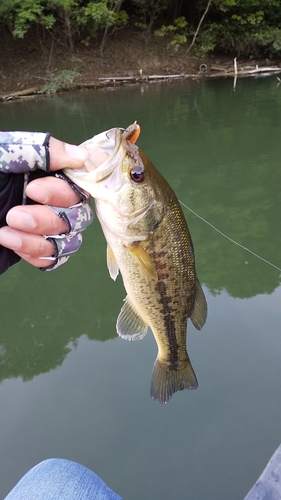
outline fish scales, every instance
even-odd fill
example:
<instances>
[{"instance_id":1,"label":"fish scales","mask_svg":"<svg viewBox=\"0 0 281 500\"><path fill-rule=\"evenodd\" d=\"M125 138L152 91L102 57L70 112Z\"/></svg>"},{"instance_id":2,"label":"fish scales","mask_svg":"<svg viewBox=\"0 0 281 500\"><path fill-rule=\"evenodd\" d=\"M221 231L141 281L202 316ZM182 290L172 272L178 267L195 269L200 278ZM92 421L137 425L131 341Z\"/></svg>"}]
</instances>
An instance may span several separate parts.
<instances>
[{"instance_id":1,"label":"fish scales","mask_svg":"<svg viewBox=\"0 0 281 500\"><path fill-rule=\"evenodd\" d=\"M106 151L110 150L109 140L112 144L112 156L106 162L89 173L69 171L67 175L76 183L91 193L95 200L96 212L102 227L107 243L107 262L111 277L115 280L120 269L127 295L117 320L116 329L120 337L130 340L138 340L144 337L149 326L153 332L158 348L158 353L151 380L151 395L153 399L165 404L174 392L187 388L197 388L197 380L186 349L187 321L189 317L197 329L201 328L206 321L207 307L204 295L196 275L194 253L191 237L184 217L176 196L170 186L142 151L133 143L139 135L138 125L133 124L122 134L119 128L106 132L106 138L102 133L94 138L94 147L104 147Z\"/></svg>"},{"instance_id":2,"label":"fish scales","mask_svg":"<svg viewBox=\"0 0 281 500\"><path fill-rule=\"evenodd\" d=\"M156 366L164 368L160 373L162 377L166 367L170 373L174 371L176 375L184 372L184 376L178 382L180 388L197 388L197 381L192 369L186 349L186 339L187 319L191 314L194 302L195 288L195 277L194 258L192 245L187 228L183 231L184 220L177 205L175 203L165 216L154 236L150 241L150 246L154 254L156 268L159 280L155 283L155 291L151 293L155 299L155 308L160 316L154 314L150 326L154 334L159 350ZM153 379L159 375L155 369L151 387L152 397L158 401L157 388L160 382ZM171 395L174 387L166 387L166 393L160 397L166 401ZM168 244L163 248L163 230L166 234ZM151 249L147 248L148 254Z\"/></svg>"}]
</instances>

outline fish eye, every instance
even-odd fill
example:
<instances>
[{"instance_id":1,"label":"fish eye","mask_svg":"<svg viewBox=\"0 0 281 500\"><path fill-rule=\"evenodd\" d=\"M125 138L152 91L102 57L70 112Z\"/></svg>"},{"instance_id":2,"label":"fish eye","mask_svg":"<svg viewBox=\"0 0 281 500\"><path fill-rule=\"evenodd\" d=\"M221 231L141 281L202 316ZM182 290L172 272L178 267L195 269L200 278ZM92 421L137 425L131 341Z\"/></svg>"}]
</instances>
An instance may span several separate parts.
<instances>
[{"instance_id":1,"label":"fish eye","mask_svg":"<svg viewBox=\"0 0 281 500\"><path fill-rule=\"evenodd\" d=\"M139 166L134 166L130 171L130 176L133 181L137 183L140 183L144 181L145 177L145 172L142 166L137 165Z\"/></svg>"}]
</instances>

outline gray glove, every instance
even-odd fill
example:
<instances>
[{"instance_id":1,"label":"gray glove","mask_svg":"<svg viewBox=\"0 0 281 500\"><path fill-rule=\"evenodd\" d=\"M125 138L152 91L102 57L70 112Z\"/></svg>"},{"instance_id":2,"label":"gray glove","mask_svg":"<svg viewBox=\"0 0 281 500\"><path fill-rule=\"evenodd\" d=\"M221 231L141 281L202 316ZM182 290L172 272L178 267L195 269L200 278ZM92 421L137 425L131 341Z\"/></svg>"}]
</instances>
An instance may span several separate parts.
<instances>
[{"instance_id":1,"label":"gray glove","mask_svg":"<svg viewBox=\"0 0 281 500\"><path fill-rule=\"evenodd\" d=\"M43 235L46 239L52 242L55 249L55 255L51 257L42 257L42 259L54 261L51 265L46 268L39 268L42 270L51 270L55 269L67 261L70 255L77 251L80 247L82 243L82 236L81 232L85 230L92 222L93 218L93 211L89 202L85 200L71 207L62 209L62 208L51 206L48 207L59 216L63 220L68 224L68 231L63 234L51 236Z\"/></svg>"}]
</instances>

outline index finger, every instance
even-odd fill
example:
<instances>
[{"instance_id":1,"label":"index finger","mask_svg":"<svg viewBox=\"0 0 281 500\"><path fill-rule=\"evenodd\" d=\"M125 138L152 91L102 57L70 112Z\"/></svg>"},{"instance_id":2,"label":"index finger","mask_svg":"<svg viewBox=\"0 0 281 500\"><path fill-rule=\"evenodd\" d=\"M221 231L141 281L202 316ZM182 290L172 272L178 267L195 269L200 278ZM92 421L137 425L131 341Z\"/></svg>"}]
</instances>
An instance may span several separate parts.
<instances>
[{"instance_id":1,"label":"index finger","mask_svg":"<svg viewBox=\"0 0 281 500\"><path fill-rule=\"evenodd\" d=\"M89 157L89 153L86 148L63 142L51 136L49 141L50 163L50 171L57 171L66 168L75 169L83 167L84 163Z\"/></svg>"},{"instance_id":2,"label":"index finger","mask_svg":"<svg viewBox=\"0 0 281 500\"><path fill-rule=\"evenodd\" d=\"M51 176L36 179L28 184L26 188L26 195L34 201L41 204L47 204L56 206L64 208L74 205L82 199L79 196L71 187L66 181Z\"/></svg>"}]
</instances>

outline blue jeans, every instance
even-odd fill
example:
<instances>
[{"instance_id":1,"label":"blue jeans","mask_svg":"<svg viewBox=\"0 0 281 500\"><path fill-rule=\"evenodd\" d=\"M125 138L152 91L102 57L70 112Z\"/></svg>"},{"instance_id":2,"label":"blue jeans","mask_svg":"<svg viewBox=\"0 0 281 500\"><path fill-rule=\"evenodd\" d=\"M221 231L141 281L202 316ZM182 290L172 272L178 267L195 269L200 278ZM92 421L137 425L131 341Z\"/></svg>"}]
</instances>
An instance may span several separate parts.
<instances>
[{"instance_id":1,"label":"blue jeans","mask_svg":"<svg viewBox=\"0 0 281 500\"><path fill-rule=\"evenodd\" d=\"M49 459L42 462L27 472L4 500L102 500L123 500L115 493L94 473L85 467L77 463L62 459Z\"/></svg>"}]
</instances>

